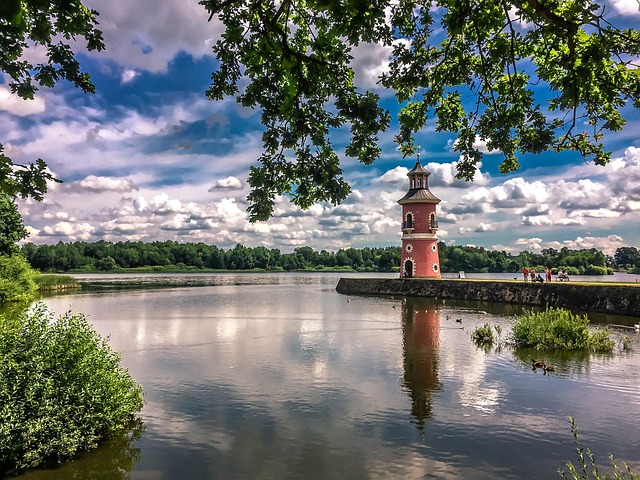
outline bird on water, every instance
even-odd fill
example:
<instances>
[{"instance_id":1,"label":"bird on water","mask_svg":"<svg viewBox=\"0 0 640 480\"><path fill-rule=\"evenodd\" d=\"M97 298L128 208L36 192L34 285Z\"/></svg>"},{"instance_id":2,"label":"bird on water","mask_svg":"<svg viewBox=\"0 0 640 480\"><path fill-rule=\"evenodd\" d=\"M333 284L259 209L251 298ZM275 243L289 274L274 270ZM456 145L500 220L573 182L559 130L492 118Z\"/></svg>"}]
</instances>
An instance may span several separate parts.
<instances>
[{"instance_id":1,"label":"bird on water","mask_svg":"<svg viewBox=\"0 0 640 480\"><path fill-rule=\"evenodd\" d=\"M539 361L532 358L531 360L532 362L532 367L535 368L544 368L545 363L543 362L545 361Z\"/></svg>"}]
</instances>

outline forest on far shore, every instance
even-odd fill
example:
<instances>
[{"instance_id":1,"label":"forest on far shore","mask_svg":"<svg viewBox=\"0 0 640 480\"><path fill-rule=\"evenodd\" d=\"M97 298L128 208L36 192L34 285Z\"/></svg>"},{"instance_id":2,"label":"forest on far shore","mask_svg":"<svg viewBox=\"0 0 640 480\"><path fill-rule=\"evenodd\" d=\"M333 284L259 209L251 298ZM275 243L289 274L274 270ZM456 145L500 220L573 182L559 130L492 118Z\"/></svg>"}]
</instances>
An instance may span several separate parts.
<instances>
[{"instance_id":1,"label":"forest on far shore","mask_svg":"<svg viewBox=\"0 0 640 480\"><path fill-rule=\"evenodd\" d=\"M344 270L390 272L399 271L401 252L400 246L386 247L345 248L337 251L315 250L310 247L297 247L290 253L283 253L278 249L261 246L247 247L240 244L228 250L203 243L180 243L173 241L137 242L86 242L78 241L69 243L60 242L54 245L37 245L29 242L21 247L21 252L33 268L46 272L114 271L126 269L141 271L251 270L256 269L271 271L321 270ZM542 270L548 266L555 271L562 268L573 274L601 275L610 274L615 270L640 273L640 253L636 247L619 247L613 256L608 256L596 249L573 250L566 248L558 250L549 248L537 253L522 251L516 255L502 251L493 251L481 247L448 245L439 241L440 266L443 273L462 272L518 273L525 266Z\"/></svg>"}]
</instances>

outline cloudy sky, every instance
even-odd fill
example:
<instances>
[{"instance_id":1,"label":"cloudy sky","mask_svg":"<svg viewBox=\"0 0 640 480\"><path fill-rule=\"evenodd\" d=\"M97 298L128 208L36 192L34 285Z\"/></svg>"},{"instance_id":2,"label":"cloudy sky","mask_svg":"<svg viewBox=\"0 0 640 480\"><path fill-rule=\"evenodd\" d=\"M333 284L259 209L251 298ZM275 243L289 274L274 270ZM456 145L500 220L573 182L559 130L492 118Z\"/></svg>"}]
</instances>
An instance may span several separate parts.
<instances>
[{"instance_id":1,"label":"cloudy sky","mask_svg":"<svg viewBox=\"0 0 640 480\"><path fill-rule=\"evenodd\" d=\"M408 187L406 174L416 159L403 159L393 143L394 127L379 139L384 155L373 166L365 167L345 158L344 169L354 193L340 206L318 204L304 212L282 198L269 222L250 224L245 211L249 168L261 154L261 128L258 111L242 108L232 99L212 103L203 96L216 63L210 52L222 29L195 0L109 0L85 2L100 11L99 21L107 46L106 51L88 54L78 45L82 67L91 74L98 92L89 96L67 84L39 91L35 101L25 102L9 94L6 79L0 81L0 139L7 153L17 164L42 157L63 184L52 186L43 203L24 201L19 204L33 242L154 240L201 241L229 249L238 243L253 247L263 245L287 252L299 246L333 250L346 247L385 246L400 244L400 207L396 204ZM615 159L605 168L586 163L576 154L548 154L521 158L522 170L505 176L496 171L502 155L487 154L473 184L454 179L457 156L451 149L456 136L427 130L418 136L422 163L431 171L430 188L442 201L439 207L439 238L450 244L473 245L513 252L546 248L597 248L611 254L620 246L640 246L640 112L628 110L626 129L606 138ZM377 88L376 79L388 61L389 49L364 44L353 51L358 83L364 87ZM612 0L612 16L640 22L638 0ZM43 52L33 47L27 55L37 62ZM391 94L378 90L389 106L394 101Z\"/></svg>"}]
</instances>

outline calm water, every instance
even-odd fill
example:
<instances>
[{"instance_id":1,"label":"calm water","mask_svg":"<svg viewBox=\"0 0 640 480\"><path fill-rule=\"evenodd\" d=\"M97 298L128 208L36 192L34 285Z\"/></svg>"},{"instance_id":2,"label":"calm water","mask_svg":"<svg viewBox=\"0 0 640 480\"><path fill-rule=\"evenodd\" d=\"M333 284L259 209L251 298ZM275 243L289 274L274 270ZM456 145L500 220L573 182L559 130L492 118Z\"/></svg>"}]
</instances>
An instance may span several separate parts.
<instances>
[{"instance_id":1,"label":"calm water","mask_svg":"<svg viewBox=\"0 0 640 480\"><path fill-rule=\"evenodd\" d=\"M144 387L146 404L140 415L142 426L55 470L33 471L21 476L26 479L424 479L558 479L557 470L576 458L567 416L575 416L584 443L591 448L602 467L609 468L608 452L640 472L640 336L630 331L635 341L630 354L617 350L612 356L542 356L557 365L557 372L548 375L530 369L531 352L477 350L469 338L474 327L485 322L502 325L504 336L520 307L493 304L435 303L426 299L347 297L334 292L340 274L220 275L142 276L146 284L162 284L165 288L108 288L104 281L121 282L132 277L103 276L92 279L103 283L77 294L51 297L44 301L59 314L69 309L87 314L98 331L110 337L111 346L123 353L123 362ZM601 319L613 323L638 323L638 319ZM177 281L195 286L171 286Z\"/></svg>"}]
</instances>

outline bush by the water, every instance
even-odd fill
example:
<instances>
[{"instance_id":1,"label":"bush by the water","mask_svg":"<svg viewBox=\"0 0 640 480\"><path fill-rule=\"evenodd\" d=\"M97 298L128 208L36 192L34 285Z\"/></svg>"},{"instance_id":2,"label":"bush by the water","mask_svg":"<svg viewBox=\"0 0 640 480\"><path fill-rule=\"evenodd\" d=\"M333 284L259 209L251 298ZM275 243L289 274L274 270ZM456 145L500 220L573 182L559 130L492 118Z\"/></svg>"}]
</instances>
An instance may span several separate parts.
<instances>
[{"instance_id":1,"label":"bush by the water","mask_svg":"<svg viewBox=\"0 0 640 480\"><path fill-rule=\"evenodd\" d=\"M481 346L489 346L493 344L495 340L492 327L489 323L485 323L484 325L477 327L472 334L472 339L476 345Z\"/></svg>"},{"instance_id":2,"label":"bush by the water","mask_svg":"<svg viewBox=\"0 0 640 480\"><path fill-rule=\"evenodd\" d=\"M615 345L615 341L611 339L607 330L597 330L593 332L589 330L589 321L586 315L577 315L566 309L555 309L549 308L540 312L529 311L518 317L512 328L512 341L516 347L522 347L542 349L588 349L599 352L611 352Z\"/></svg>"},{"instance_id":3,"label":"bush by the water","mask_svg":"<svg viewBox=\"0 0 640 480\"><path fill-rule=\"evenodd\" d=\"M67 313L56 319L41 303L15 317L0 316L0 475L14 469L18 470L50 462L59 462L73 456L79 451L95 447L100 440L119 430L127 428L143 405L142 389L120 363L120 357L92 327L84 315Z\"/></svg>"},{"instance_id":4,"label":"bush by the water","mask_svg":"<svg viewBox=\"0 0 640 480\"><path fill-rule=\"evenodd\" d=\"M19 253L11 255L0 255L0 305L11 302L23 302L31 299L37 290L37 286L35 282L36 273Z\"/></svg>"}]
</instances>

